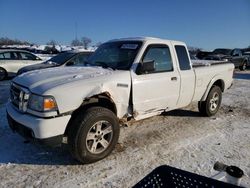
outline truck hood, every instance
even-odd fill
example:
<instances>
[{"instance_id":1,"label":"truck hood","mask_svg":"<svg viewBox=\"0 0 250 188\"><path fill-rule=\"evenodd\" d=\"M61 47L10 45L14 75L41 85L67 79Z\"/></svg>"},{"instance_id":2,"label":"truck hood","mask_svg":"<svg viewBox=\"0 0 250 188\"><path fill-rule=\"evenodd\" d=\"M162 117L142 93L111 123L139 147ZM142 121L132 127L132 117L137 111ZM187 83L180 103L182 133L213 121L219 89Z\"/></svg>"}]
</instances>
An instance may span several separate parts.
<instances>
[{"instance_id":1,"label":"truck hood","mask_svg":"<svg viewBox=\"0 0 250 188\"><path fill-rule=\"evenodd\" d=\"M110 100L114 102L120 110L117 117L122 117L127 111L127 105L129 102L131 79L130 71L116 70L109 69L105 69L101 67L91 67L58 67L32 71L24 73L14 78L13 82L21 86L28 88L32 93L40 95L48 96L53 96L55 99L60 113L66 113L79 108L83 101L88 98L99 94L104 95L110 98Z\"/></svg>"},{"instance_id":2,"label":"truck hood","mask_svg":"<svg viewBox=\"0 0 250 188\"><path fill-rule=\"evenodd\" d=\"M46 91L52 88L54 88L61 85L65 85L74 82L96 80L96 79L101 77L105 77L108 75L112 75L115 71L111 69L105 69L101 67L57 67L53 68L49 68L41 70L37 70L29 72L24 73L20 75L13 79L13 82L22 86L29 88L30 91L35 93L42 94Z\"/></svg>"}]
</instances>

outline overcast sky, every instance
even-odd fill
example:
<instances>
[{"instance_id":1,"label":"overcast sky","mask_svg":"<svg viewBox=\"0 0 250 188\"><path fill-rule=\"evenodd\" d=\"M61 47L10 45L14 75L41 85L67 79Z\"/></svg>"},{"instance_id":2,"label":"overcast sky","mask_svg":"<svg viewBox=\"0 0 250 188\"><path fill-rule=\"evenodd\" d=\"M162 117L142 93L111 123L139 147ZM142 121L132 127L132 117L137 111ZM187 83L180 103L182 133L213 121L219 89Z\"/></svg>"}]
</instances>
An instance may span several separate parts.
<instances>
[{"instance_id":1,"label":"overcast sky","mask_svg":"<svg viewBox=\"0 0 250 188\"><path fill-rule=\"evenodd\" d=\"M53 39L62 44L70 44L75 37L77 31L78 38L86 36L92 39L93 43L104 42L111 39L125 37L146 36L150 36L184 41L190 46L200 47L206 49L213 49L219 47L226 47L230 48L241 47L245 47L250 45L250 0L170 0L172 1L164 0L109 0L93 0L89 1L77 0L8 0L0 0L0 15L1 19L0 30L0 37L4 37L15 38L32 42L43 44Z\"/></svg>"}]
</instances>

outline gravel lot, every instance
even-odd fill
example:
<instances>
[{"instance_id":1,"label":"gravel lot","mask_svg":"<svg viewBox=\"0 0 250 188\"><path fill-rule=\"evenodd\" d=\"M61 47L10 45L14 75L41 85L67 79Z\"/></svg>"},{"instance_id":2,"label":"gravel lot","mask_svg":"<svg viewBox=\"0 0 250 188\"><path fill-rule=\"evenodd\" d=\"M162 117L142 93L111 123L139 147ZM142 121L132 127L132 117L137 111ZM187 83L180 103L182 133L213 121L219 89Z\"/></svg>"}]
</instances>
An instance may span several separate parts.
<instances>
[{"instance_id":1,"label":"gravel lot","mask_svg":"<svg viewBox=\"0 0 250 188\"><path fill-rule=\"evenodd\" d=\"M236 73L233 87L223 95L222 107L216 116L210 118L200 117L195 103L186 108L174 111L138 122L128 127L122 127L120 139L115 150L110 156L103 160L93 164L85 165L80 165L68 154L67 150L58 148L54 149L35 145L25 142L23 138L16 134L12 133L7 124L5 108L4 104L7 102L8 96L9 80L0 82L0 187L130 187L140 180L157 166L165 164L207 176L212 176L215 172L212 168L215 161L220 161L227 164L236 165L242 168L249 177L250 174L250 71ZM244 177L243 181L250 187L250 181L248 177Z\"/></svg>"}]
</instances>

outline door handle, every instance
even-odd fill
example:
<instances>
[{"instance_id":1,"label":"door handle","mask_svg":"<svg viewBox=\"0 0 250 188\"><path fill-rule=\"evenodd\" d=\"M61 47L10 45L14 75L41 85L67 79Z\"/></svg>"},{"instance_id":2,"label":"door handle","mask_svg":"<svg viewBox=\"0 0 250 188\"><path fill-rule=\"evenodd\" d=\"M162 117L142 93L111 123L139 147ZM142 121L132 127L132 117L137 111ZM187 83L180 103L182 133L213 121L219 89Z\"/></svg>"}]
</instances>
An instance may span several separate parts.
<instances>
[{"instance_id":1,"label":"door handle","mask_svg":"<svg viewBox=\"0 0 250 188\"><path fill-rule=\"evenodd\" d=\"M177 77L171 77L171 81L177 81Z\"/></svg>"}]
</instances>

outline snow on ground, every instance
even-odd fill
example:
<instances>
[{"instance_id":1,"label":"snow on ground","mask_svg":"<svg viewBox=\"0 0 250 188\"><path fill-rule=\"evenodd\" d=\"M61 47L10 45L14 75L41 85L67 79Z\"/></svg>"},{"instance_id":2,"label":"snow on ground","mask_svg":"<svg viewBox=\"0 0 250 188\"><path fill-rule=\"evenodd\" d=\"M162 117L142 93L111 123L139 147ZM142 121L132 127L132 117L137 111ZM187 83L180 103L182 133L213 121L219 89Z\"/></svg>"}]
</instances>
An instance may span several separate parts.
<instances>
[{"instance_id":1,"label":"snow on ground","mask_svg":"<svg viewBox=\"0 0 250 188\"><path fill-rule=\"evenodd\" d=\"M136 183L157 166L165 164L169 165L203 175L210 176L216 172L212 169L214 162L219 161L232 165L236 165L242 168L249 177L250 175L250 83L250 71L235 75L236 79L232 88L223 95L222 107L216 116L210 118L204 117L200 117L195 103L186 108L166 113L166 114L137 122L128 127L122 127L120 139L114 152L106 158L93 164L86 165L82 165L78 163L68 154L67 150L58 148L56 149L25 143L23 138L18 135L11 132L7 124L5 108L3 104L7 101L7 98L9 81L0 82L0 187L83 187L130 187ZM250 186L250 180L246 177L242 180Z\"/></svg>"}]
</instances>

